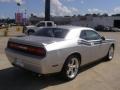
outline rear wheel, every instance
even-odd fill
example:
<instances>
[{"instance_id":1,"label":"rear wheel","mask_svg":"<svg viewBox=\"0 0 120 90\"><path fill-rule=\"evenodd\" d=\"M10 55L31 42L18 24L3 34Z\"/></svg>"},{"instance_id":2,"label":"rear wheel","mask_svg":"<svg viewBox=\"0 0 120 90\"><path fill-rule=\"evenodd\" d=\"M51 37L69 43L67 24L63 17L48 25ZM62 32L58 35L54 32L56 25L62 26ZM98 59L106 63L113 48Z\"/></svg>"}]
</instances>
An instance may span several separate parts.
<instances>
[{"instance_id":1,"label":"rear wheel","mask_svg":"<svg viewBox=\"0 0 120 90\"><path fill-rule=\"evenodd\" d=\"M61 73L63 78L65 78L67 80L71 80L75 78L77 76L79 69L80 64L79 59L77 56L73 55L69 57L66 61L63 68Z\"/></svg>"}]
</instances>

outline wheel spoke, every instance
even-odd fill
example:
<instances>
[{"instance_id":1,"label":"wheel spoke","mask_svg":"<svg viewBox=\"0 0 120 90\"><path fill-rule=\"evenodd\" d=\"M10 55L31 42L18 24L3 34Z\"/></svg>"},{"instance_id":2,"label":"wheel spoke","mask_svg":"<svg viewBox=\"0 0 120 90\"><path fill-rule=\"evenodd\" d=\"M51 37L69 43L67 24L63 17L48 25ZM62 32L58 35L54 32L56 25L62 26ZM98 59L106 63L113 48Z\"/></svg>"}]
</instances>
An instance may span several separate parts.
<instances>
[{"instance_id":1,"label":"wheel spoke","mask_svg":"<svg viewBox=\"0 0 120 90\"><path fill-rule=\"evenodd\" d=\"M71 75L74 75L74 72L72 68L71 71Z\"/></svg>"},{"instance_id":2,"label":"wheel spoke","mask_svg":"<svg viewBox=\"0 0 120 90\"><path fill-rule=\"evenodd\" d=\"M76 64L75 63L74 57L72 60L72 65Z\"/></svg>"},{"instance_id":3,"label":"wheel spoke","mask_svg":"<svg viewBox=\"0 0 120 90\"><path fill-rule=\"evenodd\" d=\"M70 73L70 70L68 70L67 73L68 77Z\"/></svg>"}]
</instances>

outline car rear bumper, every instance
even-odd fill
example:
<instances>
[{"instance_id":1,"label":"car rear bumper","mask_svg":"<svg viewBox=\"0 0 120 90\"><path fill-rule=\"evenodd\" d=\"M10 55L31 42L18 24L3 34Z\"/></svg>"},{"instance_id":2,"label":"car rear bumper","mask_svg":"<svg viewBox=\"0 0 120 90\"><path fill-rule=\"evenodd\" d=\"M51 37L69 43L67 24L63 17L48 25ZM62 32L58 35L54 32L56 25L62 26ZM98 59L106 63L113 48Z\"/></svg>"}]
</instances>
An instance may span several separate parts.
<instances>
[{"instance_id":1,"label":"car rear bumper","mask_svg":"<svg viewBox=\"0 0 120 90\"><path fill-rule=\"evenodd\" d=\"M60 67L56 67L56 68L49 64L50 60L49 62L48 57L42 58L37 58L29 56L28 56L21 54L17 53L14 51L6 48L5 50L6 54L6 55L8 58L8 59L11 63L12 64L15 66L17 66L31 71L42 74L49 74L59 72L61 70Z\"/></svg>"},{"instance_id":2,"label":"car rear bumper","mask_svg":"<svg viewBox=\"0 0 120 90\"><path fill-rule=\"evenodd\" d=\"M11 50L7 49L5 51L6 53L6 57L7 55L8 59L11 63L12 64L16 66L30 70L38 73L42 73L41 74L45 72L42 70L42 66L40 60L33 58L29 57L19 54L18 54Z\"/></svg>"}]
</instances>

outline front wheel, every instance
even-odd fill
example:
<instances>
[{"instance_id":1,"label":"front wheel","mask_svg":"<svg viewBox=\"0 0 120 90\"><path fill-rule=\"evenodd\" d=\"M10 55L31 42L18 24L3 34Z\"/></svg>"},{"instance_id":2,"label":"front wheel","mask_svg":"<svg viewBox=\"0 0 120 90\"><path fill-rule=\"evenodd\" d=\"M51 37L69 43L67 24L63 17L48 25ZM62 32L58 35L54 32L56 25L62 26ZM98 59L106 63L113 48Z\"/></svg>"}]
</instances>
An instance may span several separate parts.
<instances>
[{"instance_id":1,"label":"front wheel","mask_svg":"<svg viewBox=\"0 0 120 90\"><path fill-rule=\"evenodd\" d=\"M28 35L33 35L31 34L35 33L35 31L31 29L29 30L28 31Z\"/></svg>"},{"instance_id":2,"label":"front wheel","mask_svg":"<svg viewBox=\"0 0 120 90\"><path fill-rule=\"evenodd\" d=\"M113 59L114 55L114 47L112 45L109 49L108 53L106 58L108 61Z\"/></svg>"},{"instance_id":3,"label":"front wheel","mask_svg":"<svg viewBox=\"0 0 120 90\"><path fill-rule=\"evenodd\" d=\"M77 75L79 70L80 62L78 57L74 55L73 55L69 57L66 61L63 68L61 73L64 79L65 78L67 80L71 80L75 78Z\"/></svg>"}]
</instances>

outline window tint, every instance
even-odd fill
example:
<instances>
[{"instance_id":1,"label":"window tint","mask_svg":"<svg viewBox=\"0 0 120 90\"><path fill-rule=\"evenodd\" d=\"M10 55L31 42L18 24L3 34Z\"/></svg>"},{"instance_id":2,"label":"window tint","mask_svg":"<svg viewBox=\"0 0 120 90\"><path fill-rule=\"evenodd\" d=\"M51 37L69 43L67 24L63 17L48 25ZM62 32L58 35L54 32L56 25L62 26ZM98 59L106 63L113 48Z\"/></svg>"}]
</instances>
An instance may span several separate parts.
<instances>
[{"instance_id":1,"label":"window tint","mask_svg":"<svg viewBox=\"0 0 120 90\"><path fill-rule=\"evenodd\" d=\"M38 36L44 36L49 37L53 37L53 29L52 28L46 29L48 28L44 28L38 31L33 35Z\"/></svg>"},{"instance_id":2,"label":"window tint","mask_svg":"<svg viewBox=\"0 0 120 90\"><path fill-rule=\"evenodd\" d=\"M35 26L40 27L41 27L45 26L45 23L39 23Z\"/></svg>"},{"instance_id":3,"label":"window tint","mask_svg":"<svg viewBox=\"0 0 120 90\"><path fill-rule=\"evenodd\" d=\"M52 24L53 23L49 22L48 21L47 26L52 26Z\"/></svg>"},{"instance_id":4,"label":"window tint","mask_svg":"<svg viewBox=\"0 0 120 90\"><path fill-rule=\"evenodd\" d=\"M84 39L88 39L86 37L86 31L82 31L80 35L80 38Z\"/></svg>"},{"instance_id":5,"label":"window tint","mask_svg":"<svg viewBox=\"0 0 120 90\"><path fill-rule=\"evenodd\" d=\"M50 37L61 38L65 38L65 37L67 34L69 30L62 29L58 28L44 28L38 31L33 35L37 36L41 36Z\"/></svg>"},{"instance_id":6,"label":"window tint","mask_svg":"<svg viewBox=\"0 0 120 90\"><path fill-rule=\"evenodd\" d=\"M95 31L89 30L85 30L81 32L80 37L81 38L87 40L96 40L101 39L101 36L97 33Z\"/></svg>"},{"instance_id":7,"label":"window tint","mask_svg":"<svg viewBox=\"0 0 120 90\"><path fill-rule=\"evenodd\" d=\"M90 30L86 30L86 36L87 40L96 40L101 39L101 36L97 33L94 31Z\"/></svg>"}]
</instances>

